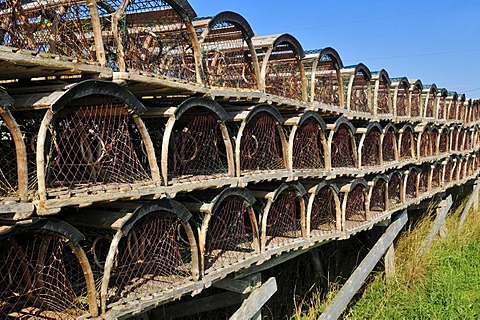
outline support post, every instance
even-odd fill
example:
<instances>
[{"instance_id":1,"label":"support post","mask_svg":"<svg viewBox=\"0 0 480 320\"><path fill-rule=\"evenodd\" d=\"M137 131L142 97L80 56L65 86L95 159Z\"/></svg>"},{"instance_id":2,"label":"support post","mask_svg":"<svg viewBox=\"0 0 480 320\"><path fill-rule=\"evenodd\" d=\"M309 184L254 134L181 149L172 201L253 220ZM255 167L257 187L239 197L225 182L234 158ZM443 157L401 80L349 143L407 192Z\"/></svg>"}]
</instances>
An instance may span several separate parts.
<instances>
[{"instance_id":1,"label":"support post","mask_svg":"<svg viewBox=\"0 0 480 320\"><path fill-rule=\"evenodd\" d=\"M476 205L478 206L478 195L480 191L480 183L478 182L477 182L467 203L460 217L459 224L459 228L461 228L465 221L471 208L474 203L477 203Z\"/></svg>"},{"instance_id":2,"label":"support post","mask_svg":"<svg viewBox=\"0 0 480 320\"><path fill-rule=\"evenodd\" d=\"M450 194L445 201L446 202L442 202L437 210L437 215L428 234L424 243L420 249L420 255L423 256L430 248L433 242L435 237L444 224L446 216L452 205L452 198Z\"/></svg>"},{"instance_id":3,"label":"support post","mask_svg":"<svg viewBox=\"0 0 480 320\"><path fill-rule=\"evenodd\" d=\"M391 245L406 223L409 218L406 209L387 229L385 232L356 269L339 292L335 297L332 302L319 317L319 320L332 319L337 319L345 309L355 294L361 287L366 278L371 272L377 263Z\"/></svg>"},{"instance_id":4,"label":"support post","mask_svg":"<svg viewBox=\"0 0 480 320\"><path fill-rule=\"evenodd\" d=\"M386 252L384 257L385 273L386 278L392 278L395 274L395 257L394 244L391 244L388 248Z\"/></svg>"},{"instance_id":5,"label":"support post","mask_svg":"<svg viewBox=\"0 0 480 320\"><path fill-rule=\"evenodd\" d=\"M257 318L261 318L261 308L276 291L277 287L276 281L274 277L271 277L260 287L252 292L247 299L243 302L241 306L229 319L232 320L237 320Z\"/></svg>"}]
</instances>

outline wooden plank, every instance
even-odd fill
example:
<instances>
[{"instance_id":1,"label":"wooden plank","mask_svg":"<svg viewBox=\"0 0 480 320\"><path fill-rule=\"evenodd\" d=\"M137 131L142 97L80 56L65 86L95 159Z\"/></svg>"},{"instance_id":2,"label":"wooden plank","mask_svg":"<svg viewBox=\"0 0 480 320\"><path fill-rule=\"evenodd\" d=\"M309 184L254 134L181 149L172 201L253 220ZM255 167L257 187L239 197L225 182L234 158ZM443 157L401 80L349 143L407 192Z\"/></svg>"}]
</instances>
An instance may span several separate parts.
<instances>
[{"instance_id":1,"label":"wooden plank","mask_svg":"<svg viewBox=\"0 0 480 320\"><path fill-rule=\"evenodd\" d=\"M386 252L384 257L385 273L386 277L389 278L393 277L395 274L395 257L394 244L390 245Z\"/></svg>"},{"instance_id":2,"label":"wooden plank","mask_svg":"<svg viewBox=\"0 0 480 320\"><path fill-rule=\"evenodd\" d=\"M453 202L450 194L446 200L443 206L437 209L437 215L433 223L429 233L427 236L425 241L420 249L420 255L424 255L430 248L434 241L435 237L444 223L447 214L451 207Z\"/></svg>"},{"instance_id":3,"label":"wooden plank","mask_svg":"<svg viewBox=\"0 0 480 320\"><path fill-rule=\"evenodd\" d=\"M327 319L336 319L340 316L356 293L361 287L367 277L371 272L377 263L391 245L406 223L409 218L406 209L390 226L370 251L347 281L340 291L335 297L332 302L319 317L320 320Z\"/></svg>"},{"instance_id":4,"label":"wooden plank","mask_svg":"<svg viewBox=\"0 0 480 320\"><path fill-rule=\"evenodd\" d=\"M467 217L471 207L474 203L476 200L478 203L478 195L480 191L480 183L477 183L473 190L473 191L460 217L459 224L459 228L463 225Z\"/></svg>"},{"instance_id":5,"label":"wooden plank","mask_svg":"<svg viewBox=\"0 0 480 320\"><path fill-rule=\"evenodd\" d=\"M249 293L261 283L261 274L257 273L241 279L226 278L212 284L212 286L218 288L238 293L245 294Z\"/></svg>"},{"instance_id":6,"label":"wooden plank","mask_svg":"<svg viewBox=\"0 0 480 320\"><path fill-rule=\"evenodd\" d=\"M237 320L250 319L255 316L258 316L258 311L260 311L262 307L277 290L277 286L275 278L271 277L259 288L253 291L247 299L243 302L241 306L229 319L232 320Z\"/></svg>"}]
</instances>

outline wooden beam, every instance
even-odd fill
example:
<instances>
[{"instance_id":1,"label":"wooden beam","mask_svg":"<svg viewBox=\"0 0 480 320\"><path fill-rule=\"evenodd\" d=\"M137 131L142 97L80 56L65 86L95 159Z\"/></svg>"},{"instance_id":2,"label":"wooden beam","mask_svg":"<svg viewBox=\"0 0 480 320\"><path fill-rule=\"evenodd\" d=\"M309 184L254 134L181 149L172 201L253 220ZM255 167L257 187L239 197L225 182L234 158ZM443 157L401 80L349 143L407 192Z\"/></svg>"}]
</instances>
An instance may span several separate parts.
<instances>
[{"instance_id":1,"label":"wooden beam","mask_svg":"<svg viewBox=\"0 0 480 320\"><path fill-rule=\"evenodd\" d=\"M258 317L258 313L262 307L277 290L277 286L275 278L271 277L259 288L253 291L247 299L243 302L241 306L229 319L231 320L235 320L250 319L254 317Z\"/></svg>"},{"instance_id":2,"label":"wooden beam","mask_svg":"<svg viewBox=\"0 0 480 320\"><path fill-rule=\"evenodd\" d=\"M250 292L261 284L261 273L257 273L241 279L227 278L221 280L212 284L213 287L219 288L230 291L242 294L246 294Z\"/></svg>"},{"instance_id":3,"label":"wooden beam","mask_svg":"<svg viewBox=\"0 0 480 320\"><path fill-rule=\"evenodd\" d=\"M377 263L391 245L406 223L409 218L406 209L390 226L370 251L347 281L340 291L335 297L332 302L319 317L320 320L329 319L336 319L340 316L356 293L361 287L367 277L371 272Z\"/></svg>"},{"instance_id":4,"label":"wooden beam","mask_svg":"<svg viewBox=\"0 0 480 320\"><path fill-rule=\"evenodd\" d=\"M443 204L441 203L439 208L437 210L437 215L433 223L429 233L427 236L425 241L420 249L420 255L424 255L430 248L433 242L435 237L444 223L447 214L451 207L453 202L450 194Z\"/></svg>"},{"instance_id":5,"label":"wooden beam","mask_svg":"<svg viewBox=\"0 0 480 320\"><path fill-rule=\"evenodd\" d=\"M478 195L480 191L480 183L477 183L474 188L470 197L460 217L459 224L459 228L463 225L467 217L471 207L474 203L474 202L478 202Z\"/></svg>"}]
</instances>

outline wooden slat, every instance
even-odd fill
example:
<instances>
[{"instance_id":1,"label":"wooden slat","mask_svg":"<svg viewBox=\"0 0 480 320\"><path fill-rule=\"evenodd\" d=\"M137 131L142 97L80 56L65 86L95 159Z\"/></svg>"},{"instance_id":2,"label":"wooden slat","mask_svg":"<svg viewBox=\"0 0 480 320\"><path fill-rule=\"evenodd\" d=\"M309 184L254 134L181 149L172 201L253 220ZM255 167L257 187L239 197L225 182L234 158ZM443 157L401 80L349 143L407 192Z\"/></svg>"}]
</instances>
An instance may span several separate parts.
<instances>
[{"instance_id":1,"label":"wooden slat","mask_svg":"<svg viewBox=\"0 0 480 320\"><path fill-rule=\"evenodd\" d=\"M241 306L229 319L232 320L236 320L251 319L255 315L277 290L277 286L275 278L271 277L259 288L253 291L247 299L243 302Z\"/></svg>"}]
</instances>

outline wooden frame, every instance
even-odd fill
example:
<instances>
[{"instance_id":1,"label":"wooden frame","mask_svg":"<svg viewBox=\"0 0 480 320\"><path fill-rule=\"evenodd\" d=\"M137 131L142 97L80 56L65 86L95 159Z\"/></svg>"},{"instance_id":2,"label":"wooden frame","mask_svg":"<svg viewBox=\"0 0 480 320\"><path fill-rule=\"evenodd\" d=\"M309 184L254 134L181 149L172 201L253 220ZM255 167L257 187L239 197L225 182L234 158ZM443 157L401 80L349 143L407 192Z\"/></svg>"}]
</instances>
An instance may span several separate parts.
<instances>
[{"instance_id":1,"label":"wooden frame","mask_svg":"<svg viewBox=\"0 0 480 320\"><path fill-rule=\"evenodd\" d=\"M332 162L334 156L333 151L333 147L335 135L342 126L346 128L350 137L349 141L351 146L352 158L353 162L351 168L358 168L358 153L355 139L356 129L350 122L350 121L345 118L341 117L336 120L335 123L327 125L327 129L330 131L328 137L328 143L329 157L326 158L327 168L331 168L332 171L341 170L342 166L335 166Z\"/></svg>"},{"instance_id":2,"label":"wooden frame","mask_svg":"<svg viewBox=\"0 0 480 320\"><path fill-rule=\"evenodd\" d=\"M401 78L395 78L391 79L391 83L390 87L392 98L393 114L393 118L395 122L399 122L408 121L410 117L410 84L408 78L405 77Z\"/></svg>"},{"instance_id":3,"label":"wooden frame","mask_svg":"<svg viewBox=\"0 0 480 320\"><path fill-rule=\"evenodd\" d=\"M310 189L308 195L308 199L306 219L306 238L315 238L317 234L323 235L330 232L340 232L342 229L342 216L341 205L339 197L339 189L334 182L328 181L323 181ZM320 192L325 189L328 189L331 193L333 197L335 209L335 228L329 231L320 230L316 230L312 228L312 212L314 209L314 204L316 200L320 195Z\"/></svg>"},{"instance_id":4,"label":"wooden frame","mask_svg":"<svg viewBox=\"0 0 480 320\"><path fill-rule=\"evenodd\" d=\"M372 77L370 71L366 65L361 63L354 66L350 66L344 67L341 71L343 82L344 93L346 105L346 113L348 117L370 118L373 116L372 101L372 96L371 81ZM355 110L352 104L353 96L356 85L358 75L363 77L362 81L366 87L361 90L365 91L365 97L359 96L358 99L362 100L361 102L367 104L363 107L368 111ZM366 99L366 102L363 100Z\"/></svg>"},{"instance_id":5,"label":"wooden frame","mask_svg":"<svg viewBox=\"0 0 480 320\"><path fill-rule=\"evenodd\" d=\"M357 158L358 160L358 168L361 169L368 167L379 167L383 166L383 161L382 134L383 130L379 122L369 122L366 128L356 128L356 134L361 134L361 136L357 150L358 154ZM368 153L364 153L365 140L375 129L378 133L378 145L376 149L377 153L374 161L377 163L373 166L370 166L362 162L367 158L364 157L372 155ZM369 143L367 147L370 147Z\"/></svg>"},{"instance_id":6,"label":"wooden frame","mask_svg":"<svg viewBox=\"0 0 480 320\"><path fill-rule=\"evenodd\" d=\"M354 180L346 182L339 188L340 193L343 193L343 200L341 204L342 216L342 230L347 231L353 229L357 229L359 225L361 225L368 221L370 215L369 208L370 210L369 197L369 186L366 180L362 178L358 178ZM348 205L349 198L356 188L361 188L363 193L365 214L365 219L361 221L351 221L347 219L347 210L351 209ZM351 223L347 223L348 220Z\"/></svg>"},{"instance_id":7,"label":"wooden frame","mask_svg":"<svg viewBox=\"0 0 480 320\"><path fill-rule=\"evenodd\" d=\"M372 77L371 80L374 84L373 95L373 118L380 120L394 120L394 110L392 102L391 91L391 87L392 83L390 78L386 70L383 69L375 73L372 73ZM379 113L380 103L380 99L385 99L386 106L385 106L388 112Z\"/></svg>"}]
</instances>

